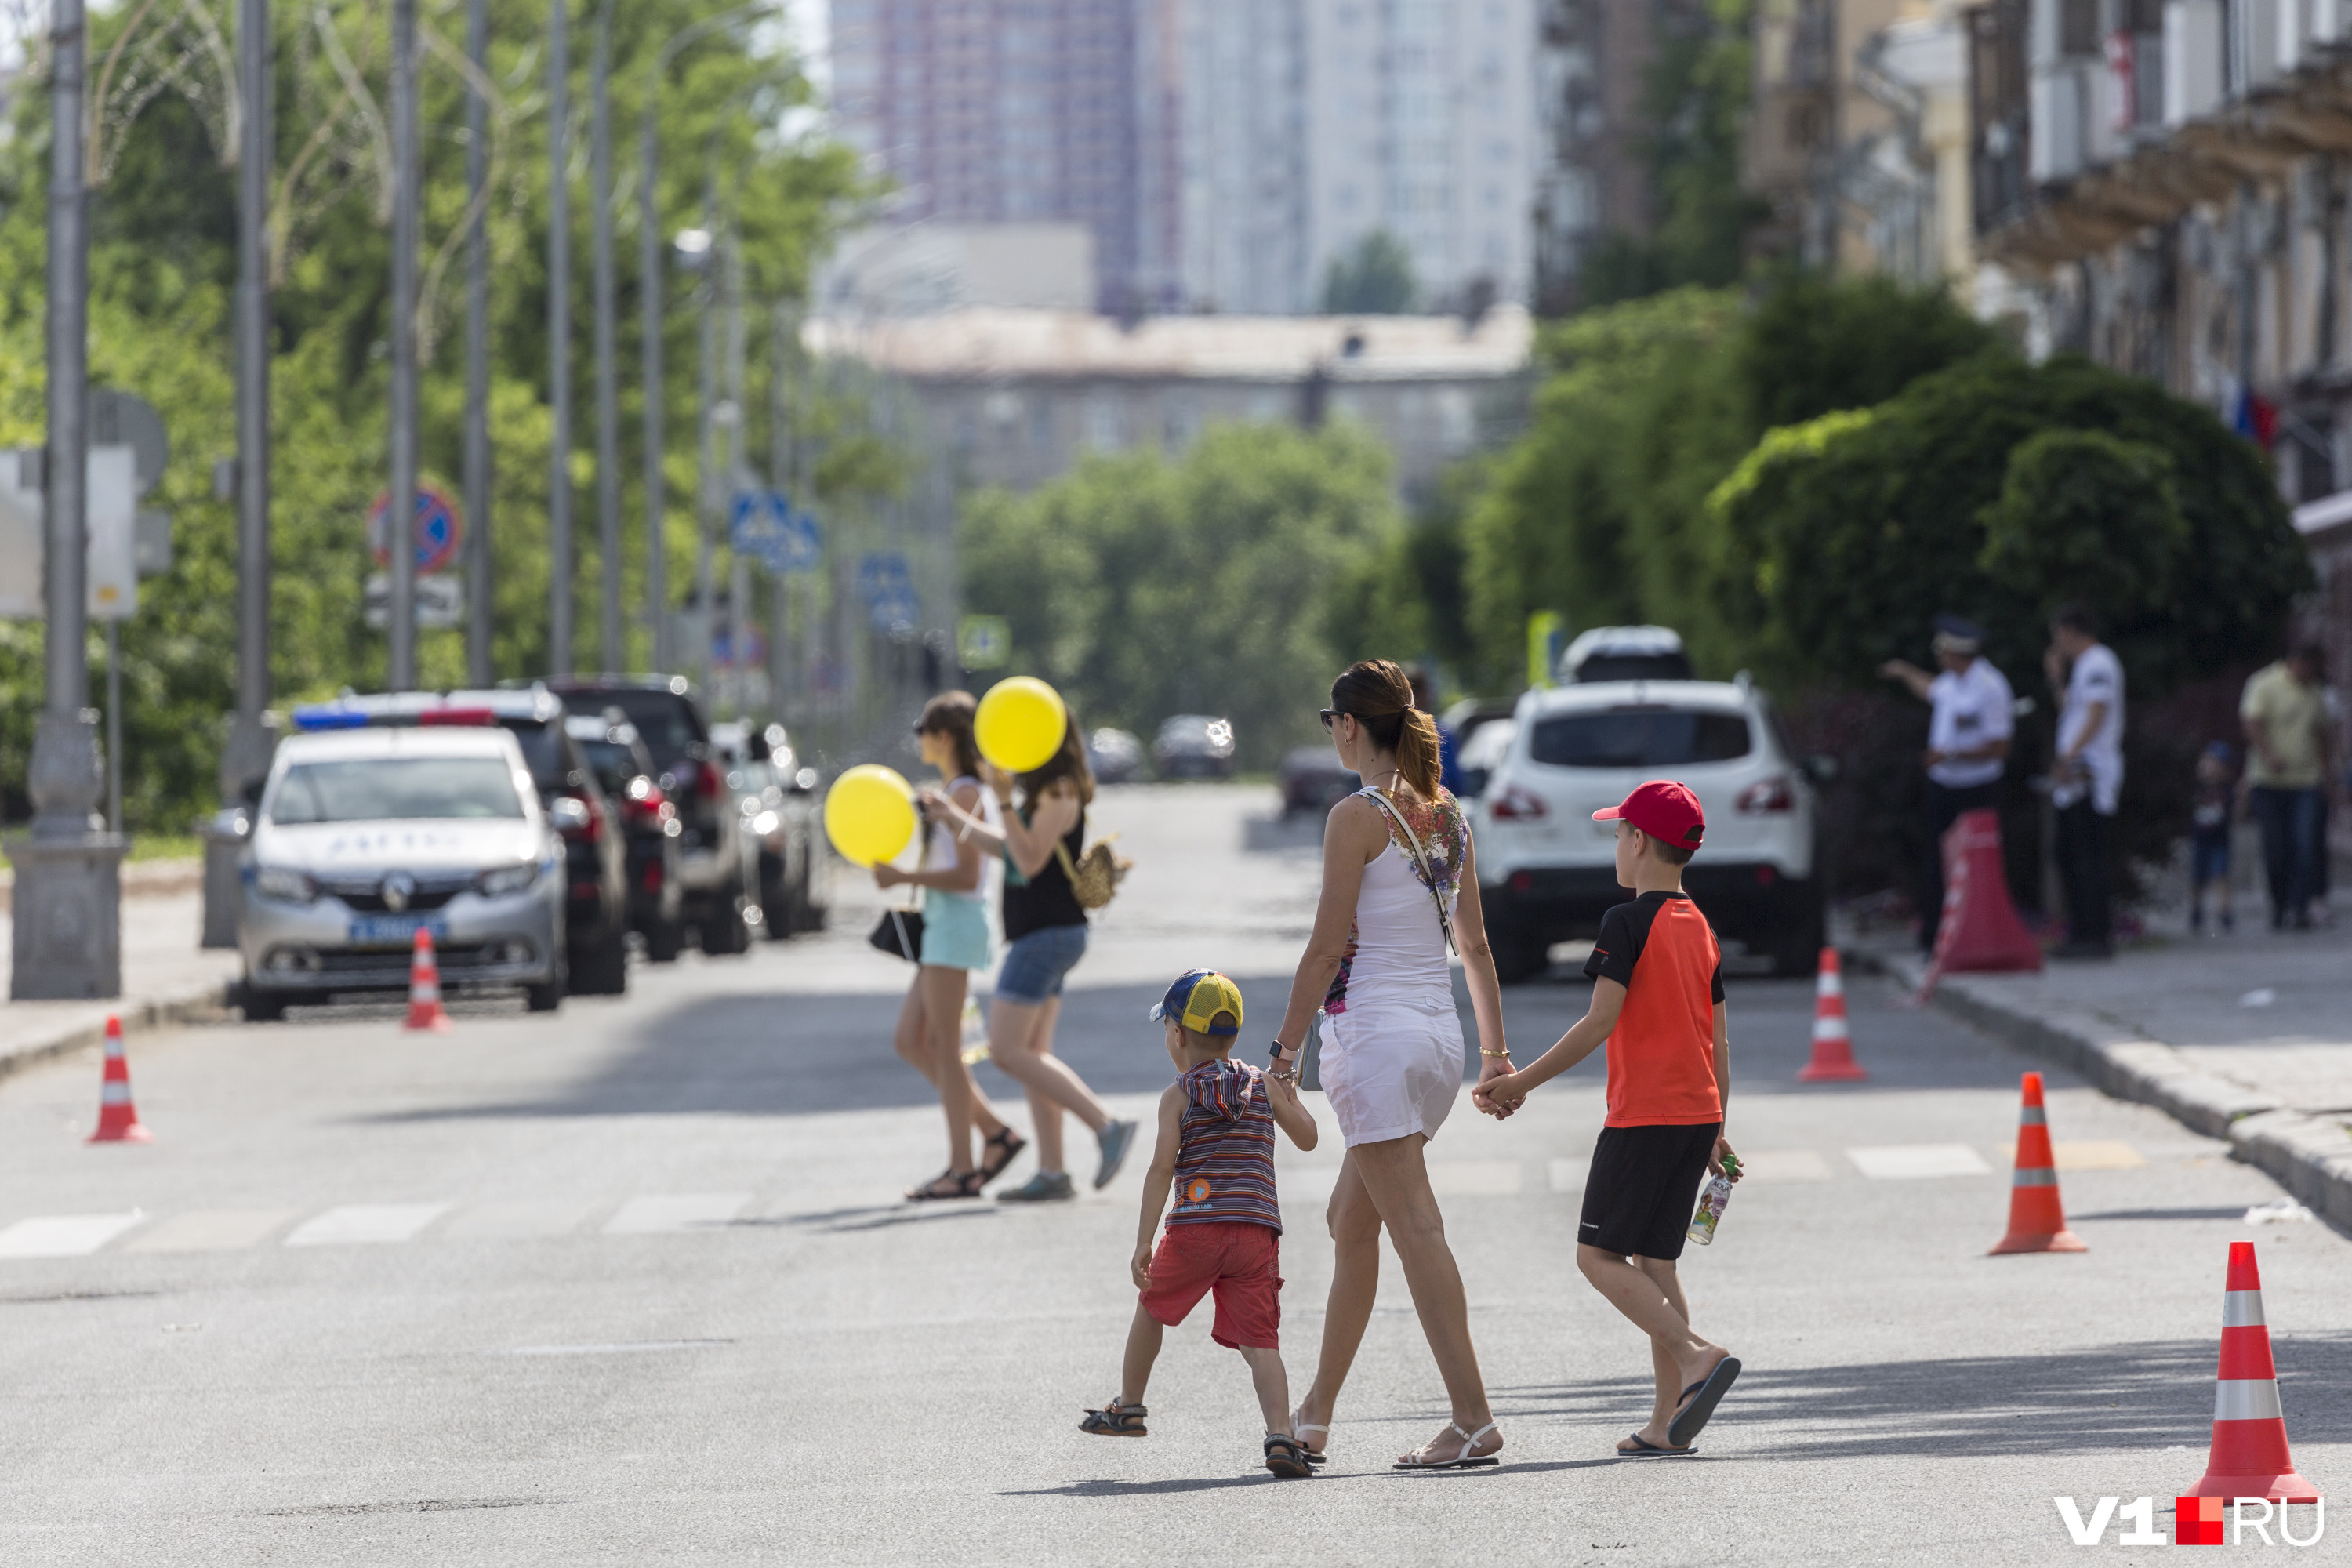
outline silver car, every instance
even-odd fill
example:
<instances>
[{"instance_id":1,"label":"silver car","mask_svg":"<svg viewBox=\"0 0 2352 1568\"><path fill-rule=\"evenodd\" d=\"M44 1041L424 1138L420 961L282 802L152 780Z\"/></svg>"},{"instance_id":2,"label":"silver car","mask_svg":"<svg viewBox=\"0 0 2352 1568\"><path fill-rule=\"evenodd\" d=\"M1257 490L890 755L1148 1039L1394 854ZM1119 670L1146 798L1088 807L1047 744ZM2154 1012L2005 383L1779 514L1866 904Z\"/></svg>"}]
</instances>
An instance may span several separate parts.
<instances>
[{"instance_id":1,"label":"silver car","mask_svg":"<svg viewBox=\"0 0 2352 1568\"><path fill-rule=\"evenodd\" d=\"M564 850L513 736L492 724L354 729L293 734L278 747L240 865L245 894L239 928L245 1015L255 1021L279 1018L289 1003L406 988L415 932L432 931L444 988L521 986L533 1011L553 1011L564 995Z\"/></svg>"}]
</instances>

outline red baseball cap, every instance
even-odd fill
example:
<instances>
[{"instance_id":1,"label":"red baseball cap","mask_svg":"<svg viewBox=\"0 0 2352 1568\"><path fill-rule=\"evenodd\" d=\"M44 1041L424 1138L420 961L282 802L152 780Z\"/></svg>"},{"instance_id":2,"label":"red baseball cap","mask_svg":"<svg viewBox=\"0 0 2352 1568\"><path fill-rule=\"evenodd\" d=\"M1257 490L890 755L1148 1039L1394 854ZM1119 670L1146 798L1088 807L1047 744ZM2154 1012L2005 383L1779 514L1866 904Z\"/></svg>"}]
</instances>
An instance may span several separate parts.
<instances>
[{"instance_id":1,"label":"red baseball cap","mask_svg":"<svg viewBox=\"0 0 2352 1568\"><path fill-rule=\"evenodd\" d=\"M1639 785L1617 806L1594 812L1593 821L1623 819L1643 833L1677 847L1695 848L1700 845L1705 828L1704 814L1696 796L1683 784L1668 781L1654 781Z\"/></svg>"}]
</instances>

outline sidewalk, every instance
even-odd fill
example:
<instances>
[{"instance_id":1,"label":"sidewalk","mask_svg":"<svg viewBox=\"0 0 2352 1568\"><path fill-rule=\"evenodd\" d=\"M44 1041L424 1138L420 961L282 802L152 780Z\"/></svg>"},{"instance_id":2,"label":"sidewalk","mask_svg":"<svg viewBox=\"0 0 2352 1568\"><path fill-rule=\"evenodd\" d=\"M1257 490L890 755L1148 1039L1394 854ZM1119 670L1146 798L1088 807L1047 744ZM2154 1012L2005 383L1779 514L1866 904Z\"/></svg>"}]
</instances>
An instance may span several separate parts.
<instances>
[{"instance_id":1,"label":"sidewalk","mask_svg":"<svg viewBox=\"0 0 2352 1568\"><path fill-rule=\"evenodd\" d=\"M2231 1140L2235 1155L2267 1171L2305 1204L2342 1227L2352 1228L2352 929L2273 935L2257 914L2254 929L2222 937L2158 936L2104 963L2053 963L2040 974L1961 974L1941 980L1932 1004L2030 1052L2054 1058L2117 1097L2158 1106L2197 1131ZM1909 945L1856 944L1852 957L1916 991L1925 966Z\"/></svg>"},{"instance_id":2,"label":"sidewalk","mask_svg":"<svg viewBox=\"0 0 2352 1568\"><path fill-rule=\"evenodd\" d=\"M84 1002L0 1002L0 1077L101 1039L108 1015L119 1016L127 1030L209 1013L221 1006L226 984L239 970L234 951L204 951L198 946L201 895L193 889L134 893L127 879L121 905L123 995L114 1000ZM13 954L12 914L0 907L0 997L5 997Z\"/></svg>"}]
</instances>

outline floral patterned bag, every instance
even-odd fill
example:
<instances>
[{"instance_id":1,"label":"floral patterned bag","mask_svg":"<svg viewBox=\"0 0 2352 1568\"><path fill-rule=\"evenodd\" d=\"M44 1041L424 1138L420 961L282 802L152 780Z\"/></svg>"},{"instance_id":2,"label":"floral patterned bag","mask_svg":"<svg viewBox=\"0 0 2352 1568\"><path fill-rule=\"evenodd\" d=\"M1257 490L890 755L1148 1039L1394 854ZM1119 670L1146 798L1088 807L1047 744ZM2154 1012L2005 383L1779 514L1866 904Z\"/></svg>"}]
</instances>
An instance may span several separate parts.
<instances>
[{"instance_id":1,"label":"floral patterned bag","mask_svg":"<svg viewBox=\"0 0 2352 1568\"><path fill-rule=\"evenodd\" d=\"M1402 813L1377 787L1369 786L1363 791L1381 806L1404 833L1421 878L1432 893L1445 944L1449 951L1459 952L1444 896L1418 837Z\"/></svg>"}]
</instances>

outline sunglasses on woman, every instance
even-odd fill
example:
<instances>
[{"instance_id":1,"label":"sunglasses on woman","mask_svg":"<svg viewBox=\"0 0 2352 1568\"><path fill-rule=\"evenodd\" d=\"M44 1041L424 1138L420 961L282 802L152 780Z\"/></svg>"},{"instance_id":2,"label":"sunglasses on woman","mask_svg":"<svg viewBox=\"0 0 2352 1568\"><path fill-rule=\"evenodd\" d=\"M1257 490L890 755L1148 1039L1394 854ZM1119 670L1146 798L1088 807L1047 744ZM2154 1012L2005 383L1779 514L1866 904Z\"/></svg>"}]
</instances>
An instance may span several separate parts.
<instances>
[{"instance_id":1,"label":"sunglasses on woman","mask_svg":"<svg viewBox=\"0 0 2352 1568\"><path fill-rule=\"evenodd\" d=\"M1318 711L1323 728L1328 732L1334 729L1336 720L1343 710L1333 709L1324 709Z\"/></svg>"}]
</instances>

